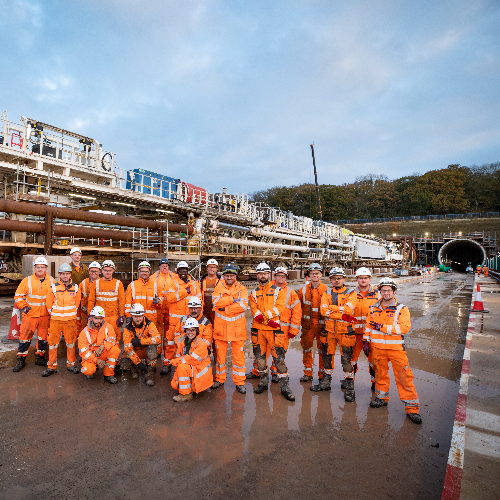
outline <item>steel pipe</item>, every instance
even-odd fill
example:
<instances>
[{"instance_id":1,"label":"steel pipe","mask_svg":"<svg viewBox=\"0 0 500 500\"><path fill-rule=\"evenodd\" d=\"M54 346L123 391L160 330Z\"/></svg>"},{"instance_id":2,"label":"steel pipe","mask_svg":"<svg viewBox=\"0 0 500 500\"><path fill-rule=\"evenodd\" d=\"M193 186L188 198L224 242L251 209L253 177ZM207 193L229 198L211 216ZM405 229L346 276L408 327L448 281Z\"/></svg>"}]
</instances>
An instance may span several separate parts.
<instances>
[{"instance_id":1,"label":"steel pipe","mask_svg":"<svg viewBox=\"0 0 500 500\"><path fill-rule=\"evenodd\" d=\"M270 243L248 240L239 239L226 237L219 237L218 240L219 243L232 244L242 246L247 246L261 248L271 248L280 249L286 251L292 251L307 252L310 250L308 247L302 246L287 245Z\"/></svg>"}]
</instances>

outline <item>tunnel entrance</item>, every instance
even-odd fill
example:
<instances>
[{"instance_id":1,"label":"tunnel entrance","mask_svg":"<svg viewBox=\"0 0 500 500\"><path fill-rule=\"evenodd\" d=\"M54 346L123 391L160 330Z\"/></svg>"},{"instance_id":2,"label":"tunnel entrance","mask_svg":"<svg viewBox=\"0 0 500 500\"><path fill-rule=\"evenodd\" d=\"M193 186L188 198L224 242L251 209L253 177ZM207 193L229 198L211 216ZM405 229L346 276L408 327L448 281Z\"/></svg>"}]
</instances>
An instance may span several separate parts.
<instances>
[{"instance_id":1,"label":"tunnel entrance","mask_svg":"<svg viewBox=\"0 0 500 500\"><path fill-rule=\"evenodd\" d=\"M466 269L469 263L470 263L474 270L477 265L482 265L487 258L486 252L483 246L474 240L466 239L455 239L444 244L439 251L438 259L440 264L450 265L453 269L464 273Z\"/></svg>"}]
</instances>

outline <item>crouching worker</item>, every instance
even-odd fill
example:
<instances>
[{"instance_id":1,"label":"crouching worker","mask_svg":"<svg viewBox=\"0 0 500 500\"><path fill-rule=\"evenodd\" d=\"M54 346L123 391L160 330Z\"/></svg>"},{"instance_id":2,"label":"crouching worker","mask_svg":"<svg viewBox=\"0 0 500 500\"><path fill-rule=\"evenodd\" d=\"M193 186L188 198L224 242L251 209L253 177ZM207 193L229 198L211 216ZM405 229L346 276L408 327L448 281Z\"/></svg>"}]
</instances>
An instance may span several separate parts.
<instances>
[{"instance_id":1,"label":"crouching worker","mask_svg":"<svg viewBox=\"0 0 500 500\"><path fill-rule=\"evenodd\" d=\"M92 379L98 367L103 368L104 380L112 384L116 384L118 380L114 376L114 372L120 353L120 348L116 340L114 326L105 322L105 310L101 307L97 306L92 309L89 316L87 325L81 332L78 339L78 345L82 359L82 367L81 372L85 375L87 379Z\"/></svg>"},{"instance_id":2,"label":"crouching worker","mask_svg":"<svg viewBox=\"0 0 500 500\"><path fill-rule=\"evenodd\" d=\"M213 376L208 349L210 345L209 341L199 336L199 322L194 318L188 318L182 326L184 332L175 338L176 346L176 351L175 358L171 361L176 370L170 386L179 391L179 395L173 397L174 401L179 402L190 401L193 397L193 391L199 393L209 388L213 383Z\"/></svg>"},{"instance_id":3,"label":"crouching worker","mask_svg":"<svg viewBox=\"0 0 500 500\"><path fill-rule=\"evenodd\" d=\"M123 339L124 343L124 357L122 357L120 365L123 370L132 370L131 378L136 379L139 377L139 372L146 373L145 382L147 386L154 386L154 379L153 374L156 363L161 351L161 340L160 335L153 321L145 317L145 310L143 305L139 303L133 303L130 310L131 319L125 327Z\"/></svg>"}]
</instances>

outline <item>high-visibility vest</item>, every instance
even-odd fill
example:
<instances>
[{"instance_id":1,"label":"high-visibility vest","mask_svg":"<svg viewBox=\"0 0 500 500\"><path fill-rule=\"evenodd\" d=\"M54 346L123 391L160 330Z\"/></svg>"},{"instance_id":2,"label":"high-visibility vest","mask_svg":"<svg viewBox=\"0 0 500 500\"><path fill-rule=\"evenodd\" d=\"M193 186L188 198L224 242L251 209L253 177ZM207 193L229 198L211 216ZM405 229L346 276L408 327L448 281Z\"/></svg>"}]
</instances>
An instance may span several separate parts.
<instances>
[{"instance_id":1,"label":"high-visibility vest","mask_svg":"<svg viewBox=\"0 0 500 500\"><path fill-rule=\"evenodd\" d=\"M153 304L154 297L162 299L158 295L158 283L151 277L145 281L141 278L130 283L126 293L125 314L129 316L132 304L139 303L143 305L146 317L152 321L156 321L157 309L161 308L161 302L157 305Z\"/></svg>"},{"instance_id":2,"label":"high-visibility vest","mask_svg":"<svg viewBox=\"0 0 500 500\"><path fill-rule=\"evenodd\" d=\"M34 275L24 278L17 288L14 299L14 304L18 309L22 309L25 307L31 307L30 311L25 314L29 317L41 317L49 315L46 305L46 298L51 286L54 283L54 279L46 274L43 283Z\"/></svg>"},{"instance_id":3,"label":"high-visibility vest","mask_svg":"<svg viewBox=\"0 0 500 500\"><path fill-rule=\"evenodd\" d=\"M112 280L97 279L93 290L91 290L89 300L89 307L93 308L100 305L105 311L106 317L120 316L124 316L125 312L125 295L122 282L114 278L110 279Z\"/></svg>"},{"instance_id":4,"label":"high-visibility vest","mask_svg":"<svg viewBox=\"0 0 500 500\"><path fill-rule=\"evenodd\" d=\"M248 291L240 282L236 281L231 287L227 287L225 281L221 280L215 288L213 295L214 325L214 339L228 342L232 341L245 340L247 335L245 312L248 308ZM234 303L234 299L240 300Z\"/></svg>"},{"instance_id":5,"label":"high-visibility vest","mask_svg":"<svg viewBox=\"0 0 500 500\"><path fill-rule=\"evenodd\" d=\"M296 291L287 285L282 288L286 294L285 299L285 308L280 317L281 321L281 329L285 335L293 335L295 336L299 333L302 314L301 304Z\"/></svg>"},{"instance_id":6,"label":"high-visibility vest","mask_svg":"<svg viewBox=\"0 0 500 500\"><path fill-rule=\"evenodd\" d=\"M96 361L94 354L95 351L104 343L106 350L113 346L117 345L114 328L108 323L104 323L99 330L89 328L88 324L81 332L78 338L78 345L80 353L84 361ZM95 359L92 359L93 355Z\"/></svg>"},{"instance_id":7,"label":"high-visibility vest","mask_svg":"<svg viewBox=\"0 0 500 500\"><path fill-rule=\"evenodd\" d=\"M47 300L47 307L50 313L51 319L62 321L69 321L77 318L77 311L80 301L81 294L78 285L72 283L66 287L59 281L51 285Z\"/></svg>"},{"instance_id":8,"label":"high-visibility vest","mask_svg":"<svg viewBox=\"0 0 500 500\"><path fill-rule=\"evenodd\" d=\"M354 309L354 313L353 315L356 319L356 323L353 325L355 330L356 334L363 334L366 322L367 317L369 312L370 306L375 304L379 299L379 295L377 290L374 290L371 285L368 292L364 295L357 286L355 289L358 298L357 303Z\"/></svg>"},{"instance_id":9,"label":"high-visibility vest","mask_svg":"<svg viewBox=\"0 0 500 500\"><path fill-rule=\"evenodd\" d=\"M161 344L161 338L155 325L154 322L145 317L141 327L137 327L131 322L125 326L123 335L124 349L125 355L130 358L133 363L137 365L140 361L140 358L136 353L131 341L135 337L141 340L141 345L144 346Z\"/></svg>"},{"instance_id":10,"label":"high-visibility vest","mask_svg":"<svg viewBox=\"0 0 500 500\"><path fill-rule=\"evenodd\" d=\"M307 329L317 322L317 324L324 325L324 320L321 315L320 310L321 298L323 294L327 289L327 285L320 283L314 294L310 283L308 284L304 284L299 290L298 296L301 301L302 309L302 314L301 323L302 327Z\"/></svg>"},{"instance_id":11,"label":"high-visibility vest","mask_svg":"<svg viewBox=\"0 0 500 500\"><path fill-rule=\"evenodd\" d=\"M321 300L321 313L324 317L326 330L332 332L341 334L354 333L354 329L351 324L341 319L343 314L353 316L355 306L357 302L357 295L354 289L343 287L336 291L332 287L328 287Z\"/></svg>"},{"instance_id":12,"label":"high-visibility vest","mask_svg":"<svg viewBox=\"0 0 500 500\"><path fill-rule=\"evenodd\" d=\"M191 297L196 296L203 300L199 283L193 280L190 277L187 283L181 280L177 274L174 274L172 280L170 280L170 287L167 293L167 298L169 305L169 320L171 325L178 323L181 317L189 313L188 302ZM190 287L190 293L188 294L185 287Z\"/></svg>"},{"instance_id":13,"label":"high-visibility vest","mask_svg":"<svg viewBox=\"0 0 500 500\"><path fill-rule=\"evenodd\" d=\"M268 325L269 320L280 324L280 317L285 308L285 294L281 288L271 282L270 282L262 287L260 285L253 290L250 296L250 307L254 321L251 327L263 330L277 330L281 327L275 328ZM264 318L264 323L259 323L254 319L261 314Z\"/></svg>"},{"instance_id":14,"label":"high-visibility vest","mask_svg":"<svg viewBox=\"0 0 500 500\"><path fill-rule=\"evenodd\" d=\"M208 319L202 314L201 314L196 318L199 324L199 334L200 338L203 338L207 340L211 343L213 339L213 329L212 325ZM175 333L177 335L183 335L183 326L187 320L192 316L188 315L185 315L180 318L179 324L176 328Z\"/></svg>"}]
</instances>

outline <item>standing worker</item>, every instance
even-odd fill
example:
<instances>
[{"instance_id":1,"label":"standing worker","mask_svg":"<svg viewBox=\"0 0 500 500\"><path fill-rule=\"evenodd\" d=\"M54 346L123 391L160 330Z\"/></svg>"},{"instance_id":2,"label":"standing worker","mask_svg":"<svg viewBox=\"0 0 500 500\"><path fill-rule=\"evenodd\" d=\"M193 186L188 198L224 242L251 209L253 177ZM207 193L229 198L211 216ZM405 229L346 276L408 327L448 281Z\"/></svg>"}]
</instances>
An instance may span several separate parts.
<instances>
[{"instance_id":1,"label":"standing worker","mask_svg":"<svg viewBox=\"0 0 500 500\"><path fill-rule=\"evenodd\" d=\"M301 322L302 329L301 340L301 344L303 351L303 356L304 374L300 379L301 382L308 382L313 380L313 357L312 352L314 339L316 338L317 348L321 346L320 333L324 326L324 321L321 317L320 312L321 298L327 289L327 285L321 283L323 269L321 265L317 263L312 263L308 269L308 274L310 283L303 285L299 290L298 295L301 302L302 315ZM319 368L318 375L320 379L323 375L323 368L321 356L319 358Z\"/></svg>"},{"instance_id":2,"label":"standing worker","mask_svg":"<svg viewBox=\"0 0 500 500\"><path fill-rule=\"evenodd\" d=\"M334 365L334 355L338 344L341 355L341 362L344 373L344 382L345 386L344 401L349 402L355 402L354 379L354 369L352 362L353 349L356 343L355 331L351 323L356 322L353 315L357 302L357 295L355 289L345 287L345 271L339 267L333 267L329 274L331 285L323 295L321 301L321 312L325 320L325 329L321 334L322 341L320 354L323 361L324 374L318 385L311 386L311 390L315 392L326 390L331 390L331 383Z\"/></svg>"},{"instance_id":3,"label":"standing worker","mask_svg":"<svg viewBox=\"0 0 500 500\"><path fill-rule=\"evenodd\" d=\"M482 269L481 265L477 265L476 270L478 278L481 274Z\"/></svg>"},{"instance_id":4,"label":"standing worker","mask_svg":"<svg viewBox=\"0 0 500 500\"><path fill-rule=\"evenodd\" d=\"M489 272L489 269L487 265L483 265L482 269L483 273L484 276L487 277Z\"/></svg>"},{"instance_id":5,"label":"standing worker","mask_svg":"<svg viewBox=\"0 0 500 500\"><path fill-rule=\"evenodd\" d=\"M173 275L169 268L169 260L166 258L160 258L158 271L153 275L157 283L157 290L158 294L162 299L162 307L157 310L157 315L156 326L159 333L162 338L167 334L169 323L167 293L171 286L169 282L173 279Z\"/></svg>"},{"instance_id":6,"label":"standing worker","mask_svg":"<svg viewBox=\"0 0 500 500\"><path fill-rule=\"evenodd\" d=\"M370 308L366 323L363 349L367 355L370 351L375 370L375 389L376 397L369 405L374 408L379 408L388 404L390 380L389 375L389 363L391 361L400 399L405 403L405 410L411 421L421 425L422 419L419 413L419 399L413 381L413 376L404 347L404 337L410 330L411 326L410 313L407 307L403 304L398 303L395 294L397 287L396 283L390 278L382 278L377 286L381 296L380 300Z\"/></svg>"},{"instance_id":7,"label":"standing worker","mask_svg":"<svg viewBox=\"0 0 500 500\"><path fill-rule=\"evenodd\" d=\"M77 331L80 332L87 324L87 317L88 311L92 311L93 307L88 307L90 291L95 287L95 281L100 277L101 267L98 262L94 261L88 267L89 277L84 279L79 285L81 293L81 300L77 318Z\"/></svg>"},{"instance_id":8,"label":"standing worker","mask_svg":"<svg viewBox=\"0 0 500 500\"><path fill-rule=\"evenodd\" d=\"M246 394L245 384L245 368L244 345L247 335L245 312L248 308L248 291L237 279L237 267L233 264L227 264L222 272L223 278L217 285L213 293L213 307L215 316L214 323L214 337L216 345L216 380L212 386L212 390L222 386L226 379L226 356L229 343L231 344L233 362L232 367L232 377L238 392L242 394Z\"/></svg>"},{"instance_id":9,"label":"standing worker","mask_svg":"<svg viewBox=\"0 0 500 500\"><path fill-rule=\"evenodd\" d=\"M212 299L213 291L220 280L217 275L218 267L218 262L214 259L209 259L206 265L207 272L207 276L206 276L200 280L200 286L202 294L203 308L203 314L213 324L214 320L214 316Z\"/></svg>"},{"instance_id":10,"label":"standing worker","mask_svg":"<svg viewBox=\"0 0 500 500\"><path fill-rule=\"evenodd\" d=\"M67 369L75 374L81 372L76 366L75 344L78 336L76 321L78 308L80 304L81 294L78 284L72 283L71 277L72 271L70 264L63 264L58 269L59 277L58 281L51 285L47 298L47 308L50 314L50 325L48 331L49 355L49 360L47 369L42 372L42 377L47 377L57 373L57 352L60 338L62 332L66 344L67 352Z\"/></svg>"},{"instance_id":11,"label":"standing worker","mask_svg":"<svg viewBox=\"0 0 500 500\"><path fill-rule=\"evenodd\" d=\"M47 335L50 319L49 313L46 306L46 298L50 288L54 281L52 277L47 275L48 262L45 257L37 257L34 262L34 274L23 279L17 288L14 299L14 306L23 311L20 330L18 351L17 354L18 359L13 371L18 372L24 368L31 343L35 330L37 331L37 340L35 356L35 364L41 366L47 366L47 362L45 358L45 354L47 347Z\"/></svg>"},{"instance_id":12,"label":"standing worker","mask_svg":"<svg viewBox=\"0 0 500 500\"><path fill-rule=\"evenodd\" d=\"M102 271L103 277L96 280L94 286L91 287L88 303L89 311L97 307L101 307L105 310L106 323L112 325L114 329L117 342L119 343L121 338L121 331L125 322L125 296L124 287L121 281L113 277L115 266L114 262L110 260L105 260L102 265Z\"/></svg>"},{"instance_id":13,"label":"standing worker","mask_svg":"<svg viewBox=\"0 0 500 500\"><path fill-rule=\"evenodd\" d=\"M74 284L79 285L84 279L89 277L89 272L87 266L81 262L82 253L79 247L73 247L70 251L72 275L71 273L71 279Z\"/></svg>"},{"instance_id":14,"label":"standing worker","mask_svg":"<svg viewBox=\"0 0 500 500\"><path fill-rule=\"evenodd\" d=\"M269 380L266 357L268 346L277 370L282 395L289 401L294 401L295 398L289 386L289 376L285 361L285 355L288 344L288 335L285 341L285 334L281 328L280 317L285 309L285 292L275 284L270 283L271 269L266 263L262 263L257 266L257 279L259 283L258 287L253 290L250 296L250 306L253 318L253 322L251 330L251 335L254 355L257 362L260 381L254 391L258 395L268 390Z\"/></svg>"}]
</instances>

